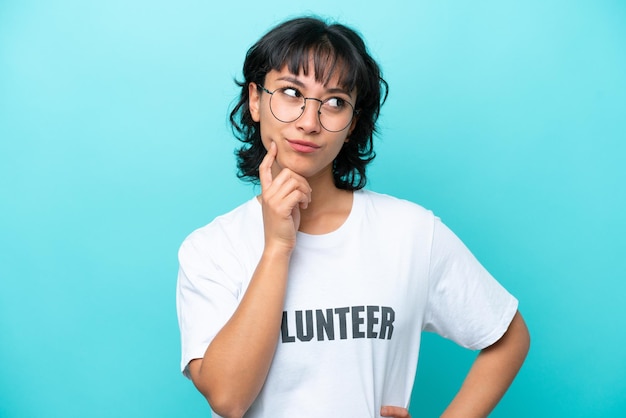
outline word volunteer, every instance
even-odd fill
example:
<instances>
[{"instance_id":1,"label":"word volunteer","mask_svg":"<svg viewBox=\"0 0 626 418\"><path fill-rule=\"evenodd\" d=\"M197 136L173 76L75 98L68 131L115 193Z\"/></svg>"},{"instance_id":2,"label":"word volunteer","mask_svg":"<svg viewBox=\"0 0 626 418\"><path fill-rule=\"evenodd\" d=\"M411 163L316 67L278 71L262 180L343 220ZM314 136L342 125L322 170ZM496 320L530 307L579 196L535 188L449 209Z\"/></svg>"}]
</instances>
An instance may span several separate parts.
<instances>
[{"instance_id":1,"label":"word volunteer","mask_svg":"<svg viewBox=\"0 0 626 418\"><path fill-rule=\"evenodd\" d=\"M344 340L350 338L366 338L391 339L394 330L395 312L392 307L380 306L367 306L340 307L336 308L284 311L282 317L281 333L282 343L307 342L315 339L319 341L340 339ZM295 326L295 334L291 333Z\"/></svg>"}]
</instances>

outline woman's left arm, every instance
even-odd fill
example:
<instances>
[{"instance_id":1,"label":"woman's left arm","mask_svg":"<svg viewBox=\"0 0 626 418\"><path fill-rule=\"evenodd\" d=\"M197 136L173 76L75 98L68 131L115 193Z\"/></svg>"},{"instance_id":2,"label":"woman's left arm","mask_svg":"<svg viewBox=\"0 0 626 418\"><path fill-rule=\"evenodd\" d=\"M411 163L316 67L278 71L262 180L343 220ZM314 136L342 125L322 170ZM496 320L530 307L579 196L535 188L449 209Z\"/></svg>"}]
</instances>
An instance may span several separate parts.
<instances>
[{"instance_id":1,"label":"woman's left arm","mask_svg":"<svg viewBox=\"0 0 626 418\"><path fill-rule=\"evenodd\" d=\"M528 330L521 314L517 312L504 335L494 344L482 350L477 357L457 394L442 415L442 418L453 418L457 417L470 418L486 417L495 407L507 390L524 362L530 346L530 338Z\"/></svg>"},{"instance_id":2,"label":"woman's left arm","mask_svg":"<svg viewBox=\"0 0 626 418\"><path fill-rule=\"evenodd\" d=\"M482 350L477 357L459 391L440 418L472 418L487 417L500 400L512 382L524 362L530 346L530 338L528 330L521 314L517 312L504 335L494 344ZM407 409L393 406L385 406L381 408L381 417L409 418L410 416Z\"/></svg>"}]
</instances>

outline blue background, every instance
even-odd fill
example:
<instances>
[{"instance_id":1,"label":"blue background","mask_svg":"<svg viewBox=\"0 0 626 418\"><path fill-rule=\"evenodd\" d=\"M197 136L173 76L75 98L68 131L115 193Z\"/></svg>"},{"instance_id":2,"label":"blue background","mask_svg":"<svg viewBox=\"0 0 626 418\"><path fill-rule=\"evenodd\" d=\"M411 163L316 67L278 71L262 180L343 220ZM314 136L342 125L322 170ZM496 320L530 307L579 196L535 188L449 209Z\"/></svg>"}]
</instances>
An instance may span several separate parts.
<instances>
[{"instance_id":1,"label":"blue background","mask_svg":"<svg viewBox=\"0 0 626 418\"><path fill-rule=\"evenodd\" d=\"M179 342L174 299L178 246L189 232L252 196L255 189L236 180L233 150L237 146L227 123L227 112L238 91L232 80L239 75L246 49L271 26L290 16L310 12L337 19L360 30L381 66L392 90L382 113L378 157L371 169L370 189L411 199L436 212L460 236L489 270L518 297L534 341L527 362L493 417L626 417L625 245L626 63L626 4L620 0L576 1L343 1L224 2L221 6L198 0L164 1L2 0L0 8L0 417L147 417L208 416L208 406L179 370ZM475 354L435 336L425 335L411 411L415 417L436 417L456 391Z\"/></svg>"}]
</instances>

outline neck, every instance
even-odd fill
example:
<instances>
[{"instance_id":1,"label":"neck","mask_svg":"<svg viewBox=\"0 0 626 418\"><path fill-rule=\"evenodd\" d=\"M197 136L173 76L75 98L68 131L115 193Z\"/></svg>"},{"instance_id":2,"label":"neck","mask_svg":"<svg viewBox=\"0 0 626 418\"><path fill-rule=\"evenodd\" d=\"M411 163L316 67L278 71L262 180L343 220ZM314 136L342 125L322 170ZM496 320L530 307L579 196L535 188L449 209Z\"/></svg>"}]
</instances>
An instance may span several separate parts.
<instances>
[{"instance_id":1,"label":"neck","mask_svg":"<svg viewBox=\"0 0 626 418\"><path fill-rule=\"evenodd\" d=\"M352 209L353 197L353 191L338 189L331 177L330 181L319 179L309 179L309 183L312 189L311 201L306 209L300 211L301 218L299 231L311 234L323 234L331 232L339 228L345 221L348 217Z\"/></svg>"}]
</instances>

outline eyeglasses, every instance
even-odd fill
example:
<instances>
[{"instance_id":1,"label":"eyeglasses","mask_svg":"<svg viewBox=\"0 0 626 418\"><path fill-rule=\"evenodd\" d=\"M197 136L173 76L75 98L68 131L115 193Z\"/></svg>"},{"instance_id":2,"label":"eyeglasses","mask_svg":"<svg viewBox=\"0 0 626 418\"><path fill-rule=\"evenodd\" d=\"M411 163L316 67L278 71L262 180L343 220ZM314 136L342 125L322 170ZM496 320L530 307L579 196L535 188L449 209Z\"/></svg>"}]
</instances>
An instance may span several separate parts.
<instances>
[{"instance_id":1,"label":"eyeglasses","mask_svg":"<svg viewBox=\"0 0 626 418\"><path fill-rule=\"evenodd\" d=\"M288 123L295 121L303 114L305 109L307 100L311 100L319 102L318 116L321 126L328 131L333 132L338 132L347 128L350 124L356 112L352 104L346 100L340 97L331 97L325 100L309 97L305 97L296 89L292 87L279 88L273 91L270 91L260 84L257 84L262 90L270 95L270 110L275 118L281 122Z\"/></svg>"}]
</instances>

